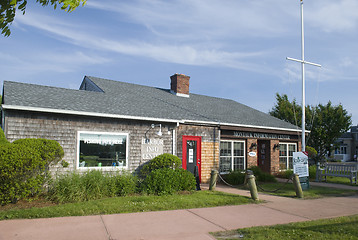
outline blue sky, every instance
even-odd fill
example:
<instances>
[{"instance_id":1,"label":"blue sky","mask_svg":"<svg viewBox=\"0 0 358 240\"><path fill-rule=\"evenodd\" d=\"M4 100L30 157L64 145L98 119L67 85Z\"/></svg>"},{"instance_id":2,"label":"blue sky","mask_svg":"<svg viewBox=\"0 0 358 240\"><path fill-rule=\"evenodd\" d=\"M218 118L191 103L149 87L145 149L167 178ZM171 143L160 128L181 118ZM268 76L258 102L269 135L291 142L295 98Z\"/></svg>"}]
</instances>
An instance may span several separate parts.
<instances>
[{"instance_id":1,"label":"blue sky","mask_svg":"<svg viewBox=\"0 0 358 240\"><path fill-rule=\"evenodd\" d=\"M190 92L199 94L232 99L267 113L274 106L276 93L285 94L301 103L301 67L299 63L287 61L285 57L301 58L300 17L300 0L172 0L88 0L86 5L70 13L29 2L25 15L18 14L11 26L12 34L7 38L0 36L0 71L1 81L6 80L77 89L85 75L163 88L170 88L170 76L176 73L190 75ZM327 103L330 99L334 105L341 103L352 116L353 124L358 124L358 67L358 0L305 0L304 4L306 60L321 64L322 68L306 66L306 102L310 104Z\"/></svg>"}]
</instances>

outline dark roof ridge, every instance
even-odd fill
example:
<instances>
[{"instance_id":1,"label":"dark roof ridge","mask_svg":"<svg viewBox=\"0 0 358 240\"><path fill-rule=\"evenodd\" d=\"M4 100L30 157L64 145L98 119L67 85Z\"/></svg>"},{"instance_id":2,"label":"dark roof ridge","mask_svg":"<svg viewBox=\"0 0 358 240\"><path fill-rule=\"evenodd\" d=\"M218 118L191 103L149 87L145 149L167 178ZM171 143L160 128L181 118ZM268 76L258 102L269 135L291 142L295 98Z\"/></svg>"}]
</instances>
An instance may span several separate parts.
<instances>
[{"instance_id":1,"label":"dark roof ridge","mask_svg":"<svg viewBox=\"0 0 358 240\"><path fill-rule=\"evenodd\" d=\"M94 83L96 83L90 78L93 78L101 80L108 81L116 83L120 83L124 84L133 85L144 87L153 88L158 88L160 87L156 87L140 84L127 82L121 81L110 79L98 77L92 76L85 76L88 78ZM97 84L96 85L100 88Z\"/></svg>"},{"instance_id":2,"label":"dark roof ridge","mask_svg":"<svg viewBox=\"0 0 358 240\"><path fill-rule=\"evenodd\" d=\"M95 78L101 80L108 81L116 83L120 83L125 84L138 86L152 88L165 91L170 92L170 88L157 87L146 85L135 83L125 82L123 81L110 79L86 75L85 77L89 78L95 85L104 91L104 89L103 89L97 85L94 81L91 80L91 78ZM202 94L194 93L189 93L189 96L192 95L200 96L205 97L218 99L232 101L248 107L247 105L240 103L232 99L220 97L206 95ZM252 108L251 106L250 108Z\"/></svg>"},{"instance_id":3,"label":"dark roof ridge","mask_svg":"<svg viewBox=\"0 0 358 240\"><path fill-rule=\"evenodd\" d=\"M3 84L5 85L5 83L10 83L25 85L33 86L37 87L53 89L58 89L66 91L83 92L90 92L88 91L77 89L68 88L62 87L52 86L46 85L42 85L38 84L28 83L13 81L5 80ZM96 92L99 93L103 93L101 92Z\"/></svg>"},{"instance_id":4,"label":"dark roof ridge","mask_svg":"<svg viewBox=\"0 0 358 240\"><path fill-rule=\"evenodd\" d=\"M22 82L12 81L6 80L5 79L4 84L7 83L13 83L17 84L28 85L40 87L53 88L67 90L82 91L82 90L67 88L54 86L44 85L30 83Z\"/></svg>"}]
</instances>

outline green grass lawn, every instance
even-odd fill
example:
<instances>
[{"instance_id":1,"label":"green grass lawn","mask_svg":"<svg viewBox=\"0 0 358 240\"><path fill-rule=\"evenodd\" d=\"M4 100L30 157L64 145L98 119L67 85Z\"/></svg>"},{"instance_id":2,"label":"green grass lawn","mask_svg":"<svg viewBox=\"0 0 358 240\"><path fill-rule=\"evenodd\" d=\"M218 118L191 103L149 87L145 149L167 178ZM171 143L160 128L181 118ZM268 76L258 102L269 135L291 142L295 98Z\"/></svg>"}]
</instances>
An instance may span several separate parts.
<instances>
[{"instance_id":1,"label":"green grass lawn","mask_svg":"<svg viewBox=\"0 0 358 240\"><path fill-rule=\"evenodd\" d=\"M212 235L218 239L224 239L228 240L232 239L252 239L259 240L263 239L278 240L286 239L299 240L311 239L320 240L354 239L358 239L358 214L353 216L336 218L296 223L278 225L267 227L255 227L223 232L212 233Z\"/></svg>"},{"instance_id":2,"label":"green grass lawn","mask_svg":"<svg viewBox=\"0 0 358 240\"><path fill-rule=\"evenodd\" d=\"M85 202L77 203L60 204L51 206L41 207L33 207L25 209L15 206L17 205L0 207L0 220L8 219L29 218L45 218L52 217L75 216L79 216L105 214L128 213L181 209L210 207L228 205L236 205L254 203L250 198L237 195L224 193L215 191L198 191L198 192L179 194L160 196L149 195L141 196L131 196L110 198Z\"/></svg>"},{"instance_id":3,"label":"green grass lawn","mask_svg":"<svg viewBox=\"0 0 358 240\"><path fill-rule=\"evenodd\" d=\"M346 196L358 194L358 191L332 188L313 186L311 185L309 190L307 190L303 191L304 197L304 199L309 199L325 197L334 196ZM296 195L293 184L291 183L284 185L284 183L259 183L258 185L262 187L263 189L268 191L262 191L258 186L258 191L273 195L287 197L295 197ZM283 187L281 186L285 186L283 188L276 192L268 192Z\"/></svg>"}]
</instances>

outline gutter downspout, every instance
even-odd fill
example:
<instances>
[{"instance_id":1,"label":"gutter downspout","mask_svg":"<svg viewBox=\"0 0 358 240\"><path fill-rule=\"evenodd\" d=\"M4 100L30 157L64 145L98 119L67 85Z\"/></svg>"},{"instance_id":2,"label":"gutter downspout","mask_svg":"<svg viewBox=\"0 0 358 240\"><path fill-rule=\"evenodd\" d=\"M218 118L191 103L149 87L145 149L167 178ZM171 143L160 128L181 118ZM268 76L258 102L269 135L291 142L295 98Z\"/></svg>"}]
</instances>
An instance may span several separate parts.
<instances>
[{"instance_id":1,"label":"gutter downspout","mask_svg":"<svg viewBox=\"0 0 358 240\"><path fill-rule=\"evenodd\" d=\"M172 131L172 154L176 156L177 150L177 137L176 130L175 127ZM179 122L176 123L176 128L180 127L179 126Z\"/></svg>"},{"instance_id":2,"label":"gutter downspout","mask_svg":"<svg viewBox=\"0 0 358 240\"><path fill-rule=\"evenodd\" d=\"M220 127L221 125L219 121L217 128L218 130L218 135L219 147L218 158L218 162L216 166L217 166L217 171L219 172L220 165L219 167L220 161L220 142L221 134ZM214 155L214 164L216 163L215 158L216 160L215 155L215 154ZM216 138L214 139L214 143L215 145ZM215 150L214 148L214 154L215 152Z\"/></svg>"}]
</instances>

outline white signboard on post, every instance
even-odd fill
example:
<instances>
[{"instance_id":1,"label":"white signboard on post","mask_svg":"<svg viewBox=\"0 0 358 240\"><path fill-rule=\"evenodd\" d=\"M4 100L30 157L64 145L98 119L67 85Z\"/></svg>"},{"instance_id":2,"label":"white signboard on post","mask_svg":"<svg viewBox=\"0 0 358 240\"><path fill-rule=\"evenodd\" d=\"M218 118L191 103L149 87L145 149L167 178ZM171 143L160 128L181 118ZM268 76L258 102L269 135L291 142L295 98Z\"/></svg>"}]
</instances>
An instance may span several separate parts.
<instances>
[{"instance_id":1,"label":"white signboard on post","mask_svg":"<svg viewBox=\"0 0 358 240\"><path fill-rule=\"evenodd\" d=\"M293 171L294 173L299 175L299 177L308 177L309 175L308 160L308 156L303 152L294 152L293 155Z\"/></svg>"}]
</instances>

